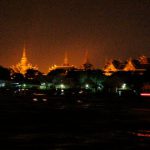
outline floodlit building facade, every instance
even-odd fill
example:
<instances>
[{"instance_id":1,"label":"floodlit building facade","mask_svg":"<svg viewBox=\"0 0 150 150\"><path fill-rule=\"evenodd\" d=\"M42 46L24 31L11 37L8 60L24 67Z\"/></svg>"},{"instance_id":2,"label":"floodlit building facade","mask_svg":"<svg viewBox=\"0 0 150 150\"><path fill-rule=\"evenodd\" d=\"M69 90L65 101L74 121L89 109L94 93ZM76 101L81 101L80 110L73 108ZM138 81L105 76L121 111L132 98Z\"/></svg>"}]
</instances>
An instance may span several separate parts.
<instances>
[{"instance_id":1,"label":"floodlit building facade","mask_svg":"<svg viewBox=\"0 0 150 150\"><path fill-rule=\"evenodd\" d=\"M33 69L38 70L38 67L36 66L31 66L33 65L29 63L26 55L26 49L24 45L22 57L20 62L17 64L12 66L11 68L12 68L14 72L23 74L24 75L28 69Z\"/></svg>"},{"instance_id":2,"label":"floodlit building facade","mask_svg":"<svg viewBox=\"0 0 150 150\"><path fill-rule=\"evenodd\" d=\"M143 55L144 56L141 56L137 59L133 59L131 58L124 62L121 62L117 60L111 60L106 63L103 70L105 74L106 75L108 76L115 72L122 71L133 71L138 72L140 73L145 71L149 69L150 69L150 58L147 57Z\"/></svg>"}]
</instances>

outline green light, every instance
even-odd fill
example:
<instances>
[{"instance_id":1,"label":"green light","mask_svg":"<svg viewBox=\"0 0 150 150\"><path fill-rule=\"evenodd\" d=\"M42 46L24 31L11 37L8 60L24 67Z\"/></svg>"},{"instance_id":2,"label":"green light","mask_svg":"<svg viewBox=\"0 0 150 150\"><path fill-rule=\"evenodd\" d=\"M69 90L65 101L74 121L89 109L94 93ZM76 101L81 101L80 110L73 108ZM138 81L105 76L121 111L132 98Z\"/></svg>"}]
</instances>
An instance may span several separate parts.
<instances>
[{"instance_id":1,"label":"green light","mask_svg":"<svg viewBox=\"0 0 150 150\"><path fill-rule=\"evenodd\" d=\"M45 90L46 88L46 86L41 86L43 85L39 86L39 87L41 90Z\"/></svg>"},{"instance_id":2,"label":"green light","mask_svg":"<svg viewBox=\"0 0 150 150\"><path fill-rule=\"evenodd\" d=\"M64 84L60 84L60 88L63 89L65 88L65 85Z\"/></svg>"},{"instance_id":3,"label":"green light","mask_svg":"<svg viewBox=\"0 0 150 150\"><path fill-rule=\"evenodd\" d=\"M41 83L41 86L46 86L46 83L42 82L44 83Z\"/></svg>"},{"instance_id":4,"label":"green light","mask_svg":"<svg viewBox=\"0 0 150 150\"><path fill-rule=\"evenodd\" d=\"M26 84L23 84L23 87L26 87Z\"/></svg>"},{"instance_id":5,"label":"green light","mask_svg":"<svg viewBox=\"0 0 150 150\"><path fill-rule=\"evenodd\" d=\"M85 84L85 88L88 89L89 88L89 84Z\"/></svg>"}]
</instances>

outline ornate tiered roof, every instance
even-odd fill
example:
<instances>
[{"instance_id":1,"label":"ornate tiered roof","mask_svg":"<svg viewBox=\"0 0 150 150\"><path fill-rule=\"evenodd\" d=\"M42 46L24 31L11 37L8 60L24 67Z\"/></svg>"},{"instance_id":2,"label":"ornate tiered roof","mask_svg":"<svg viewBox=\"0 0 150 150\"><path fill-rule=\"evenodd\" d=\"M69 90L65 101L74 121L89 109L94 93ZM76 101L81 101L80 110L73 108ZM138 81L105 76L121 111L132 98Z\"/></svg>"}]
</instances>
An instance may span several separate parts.
<instances>
[{"instance_id":1,"label":"ornate tiered roof","mask_svg":"<svg viewBox=\"0 0 150 150\"><path fill-rule=\"evenodd\" d=\"M15 72L20 73L24 75L28 69L33 69L38 70L37 66L32 66L32 64L28 63L28 60L26 56L26 50L25 45L23 49L23 54L21 60L18 64L14 65L11 67L14 71Z\"/></svg>"}]
</instances>

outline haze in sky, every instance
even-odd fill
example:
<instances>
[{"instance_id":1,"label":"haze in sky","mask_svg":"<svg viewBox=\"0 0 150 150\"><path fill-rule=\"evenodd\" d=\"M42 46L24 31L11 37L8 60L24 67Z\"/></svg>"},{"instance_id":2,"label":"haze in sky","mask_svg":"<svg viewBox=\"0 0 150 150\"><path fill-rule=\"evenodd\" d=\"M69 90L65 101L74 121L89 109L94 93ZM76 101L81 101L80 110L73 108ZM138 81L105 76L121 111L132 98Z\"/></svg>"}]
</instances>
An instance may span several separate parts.
<instances>
[{"instance_id":1,"label":"haze in sky","mask_svg":"<svg viewBox=\"0 0 150 150\"><path fill-rule=\"evenodd\" d=\"M112 58L124 60L130 57L136 58L142 55L150 56L150 0L75 0L0 0L0 65L7 67L14 65L20 61L22 55L22 51L25 41L26 45L28 61L34 65L38 65L40 70L46 72L51 65L55 64L59 65L63 63L63 59L66 51L68 52L69 62L74 65L79 66L83 63L84 59L85 51L89 51L89 57L92 64L97 67L102 68L107 60Z\"/></svg>"}]
</instances>

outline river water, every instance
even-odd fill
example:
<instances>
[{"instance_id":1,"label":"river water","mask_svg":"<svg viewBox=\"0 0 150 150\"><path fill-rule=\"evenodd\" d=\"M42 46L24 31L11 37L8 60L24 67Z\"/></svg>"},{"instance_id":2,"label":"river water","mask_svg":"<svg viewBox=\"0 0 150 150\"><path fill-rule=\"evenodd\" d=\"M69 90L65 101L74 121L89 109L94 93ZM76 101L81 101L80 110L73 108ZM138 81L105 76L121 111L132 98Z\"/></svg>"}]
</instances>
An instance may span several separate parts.
<instances>
[{"instance_id":1,"label":"river water","mask_svg":"<svg viewBox=\"0 0 150 150\"><path fill-rule=\"evenodd\" d=\"M37 150L49 150L53 149L55 150L78 149L121 149L125 150L129 149L150 149L150 99L146 99L124 98L109 98L105 97L93 98L87 97L83 99L74 99L73 102L71 97L60 98L49 98L48 101L42 102L35 102L26 97L22 98L8 97L2 97L0 101L0 132L1 134L0 139L1 143L0 147L4 147L3 150L7 149L24 150L34 149Z\"/></svg>"}]
</instances>

